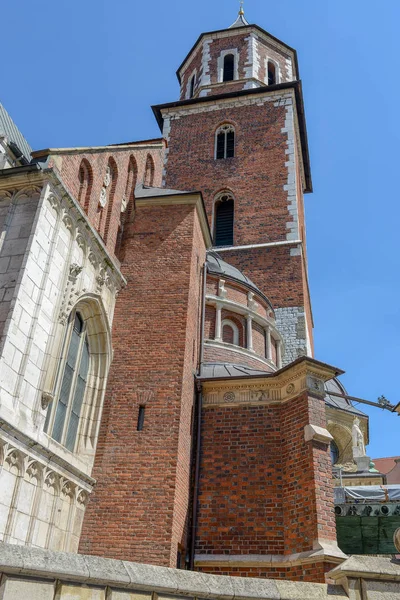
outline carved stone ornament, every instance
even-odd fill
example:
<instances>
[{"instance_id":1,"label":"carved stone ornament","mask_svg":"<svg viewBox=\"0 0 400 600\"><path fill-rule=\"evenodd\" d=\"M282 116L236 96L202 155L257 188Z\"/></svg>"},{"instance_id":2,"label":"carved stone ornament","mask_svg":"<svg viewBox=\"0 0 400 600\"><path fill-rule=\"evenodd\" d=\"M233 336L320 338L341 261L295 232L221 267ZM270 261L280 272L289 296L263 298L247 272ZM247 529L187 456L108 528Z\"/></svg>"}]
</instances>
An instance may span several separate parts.
<instances>
[{"instance_id":1,"label":"carved stone ornament","mask_svg":"<svg viewBox=\"0 0 400 600\"><path fill-rule=\"evenodd\" d=\"M111 181L111 169L108 165L106 171L104 178L103 185L106 188L110 185Z\"/></svg>"},{"instance_id":2,"label":"carved stone ornament","mask_svg":"<svg viewBox=\"0 0 400 600\"><path fill-rule=\"evenodd\" d=\"M230 402L234 402L235 400L235 396L234 392L226 392L223 397L224 401L225 402L229 403Z\"/></svg>"},{"instance_id":3,"label":"carved stone ornament","mask_svg":"<svg viewBox=\"0 0 400 600\"><path fill-rule=\"evenodd\" d=\"M124 213L126 210L128 202L125 194L122 199L121 206L121 213Z\"/></svg>"},{"instance_id":4,"label":"carved stone ornament","mask_svg":"<svg viewBox=\"0 0 400 600\"><path fill-rule=\"evenodd\" d=\"M288 394L292 394L295 390L295 385L292 383L288 384L288 385L286 389L286 393Z\"/></svg>"},{"instance_id":5,"label":"carved stone ornament","mask_svg":"<svg viewBox=\"0 0 400 600\"><path fill-rule=\"evenodd\" d=\"M395 547L400 554L400 528L398 528L395 532L393 538L393 540Z\"/></svg>"},{"instance_id":6,"label":"carved stone ornament","mask_svg":"<svg viewBox=\"0 0 400 600\"><path fill-rule=\"evenodd\" d=\"M53 394L49 392L44 391L42 392L41 401L41 406L43 410L46 410L50 404L52 401L53 403L54 398Z\"/></svg>"},{"instance_id":7,"label":"carved stone ornament","mask_svg":"<svg viewBox=\"0 0 400 600\"><path fill-rule=\"evenodd\" d=\"M69 271L71 280L76 280L76 279L83 269L83 266L81 266L75 263L72 263L70 266Z\"/></svg>"},{"instance_id":8,"label":"carved stone ornament","mask_svg":"<svg viewBox=\"0 0 400 600\"><path fill-rule=\"evenodd\" d=\"M104 208L107 202L107 191L105 187L103 187L100 194L99 201L99 205L103 208Z\"/></svg>"}]
</instances>

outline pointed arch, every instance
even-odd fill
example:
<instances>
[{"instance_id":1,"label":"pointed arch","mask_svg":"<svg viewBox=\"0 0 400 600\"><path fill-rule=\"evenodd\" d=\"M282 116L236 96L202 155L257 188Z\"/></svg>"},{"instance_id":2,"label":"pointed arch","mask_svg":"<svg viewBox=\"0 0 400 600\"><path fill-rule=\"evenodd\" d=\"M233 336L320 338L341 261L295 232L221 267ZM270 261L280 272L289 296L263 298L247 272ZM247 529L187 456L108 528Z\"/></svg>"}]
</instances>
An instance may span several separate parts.
<instances>
[{"instance_id":1,"label":"pointed arch","mask_svg":"<svg viewBox=\"0 0 400 600\"><path fill-rule=\"evenodd\" d=\"M80 164L78 176L79 184L78 201L85 211L88 215L93 182L93 172L90 164L87 159L82 159Z\"/></svg>"},{"instance_id":2,"label":"pointed arch","mask_svg":"<svg viewBox=\"0 0 400 600\"><path fill-rule=\"evenodd\" d=\"M222 123L217 129L215 133L215 160L217 160L229 158L233 158L235 155L235 127L230 123Z\"/></svg>"},{"instance_id":3,"label":"pointed arch","mask_svg":"<svg viewBox=\"0 0 400 600\"><path fill-rule=\"evenodd\" d=\"M116 162L113 157L110 157L108 163L108 167L110 175L110 183L108 189L108 193L107 202L102 212L107 214L105 220L102 213L103 227L100 232L106 244L109 240L110 236L110 228L111 224L115 198L115 194L118 178L118 170Z\"/></svg>"},{"instance_id":4,"label":"pointed arch","mask_svg":"<svg viewBox=\"0 0 400 600\"><path fill-rule=\"evenodd\" d=\"M69 450L76 453L94 451L97 439L102 405L107 378L111 360L111 334L105 309L100 296L93 294L88 294L79 299L71 311L65 331L64 343L59 360L57 379L54 390L54 399L49 406L46 418L45 429L49 436L55 439Z\"/></svg>"},{"instance_id":5,"label":"pointed arch","mask_svg":"<svg viewBox=\"0 0 400 600\"><path fill-rule=\"evenodd\" d=\"M154 161L151 155L149 154L148 154L146 162L145 172L144 179L144 185L150 187L154 186L154 180L155 168Z\"/></svg>"},{"instance_id":6,"label":"pointed arch","mask_svg":"<svg viewBox=\"0 0 400 600\"><path fill-rule=\"evenodd\" d=\"M124 222L130 222L133 218L135 207L135 200L134 193L137 182L137 164L135 159L131 154L129 161L127 175L124 198L126 203L126 207L123 213L123 217L120 220Z\"/></svg>"},{"instance_id":7,"label":"pointed arch","mask_svg":"<svg viewBox=\"0 0 400 600\"><path fill-rule=\"evenodd\" d=\"M125 227L133 221L135 212L135 189L137 182L138 169L137 168L137 162L132 154L129 159L127 174L126 179L125 191L121 208L121 214L115 249L116 256L121 260L120 253Z\"/></svg>"}]
</instances>

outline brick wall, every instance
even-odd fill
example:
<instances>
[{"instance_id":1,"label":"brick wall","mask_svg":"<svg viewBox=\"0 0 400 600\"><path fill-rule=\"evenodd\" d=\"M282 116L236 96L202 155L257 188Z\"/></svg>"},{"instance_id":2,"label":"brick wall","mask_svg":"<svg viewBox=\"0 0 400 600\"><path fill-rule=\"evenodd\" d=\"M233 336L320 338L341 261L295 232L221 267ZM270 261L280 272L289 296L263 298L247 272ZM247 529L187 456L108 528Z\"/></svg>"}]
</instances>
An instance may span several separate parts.
<instances>
[{"instance_id":1,"label":"brick wall","mask_svg":"<svg viewBox=\"0 0 400 600\"><path fill-rule=\"evenodd\" d=\"M99 232L111 255L115 255L116 245L121 218L121 206L124 194L128 200L133 200L132 191L137 183L144 183L147 158L151 156L155 166L155 172L153 186L161 187L163 152L163 145L160 139L151 146L142 148L133 146L128 149L111 148L107 151L92 151L64 153L58 156L54 155L51 160L53 167L59 170L61 177L67 188L80 203L87 213L91 224ZM99 203L100 196L103 186L107 165L111 165L112 173L111 181L107 189L107 202L103 209ZM82 188L82 182L79 176L82 160L91 180L89 186L84 185L84 192ZM129 177L129 167L133 162L135 178Z\"/></svg>"},{"instance_id":2,"label":"brick wall","mask_svg":"<svg viewBox=\"0 0 400 600\"><path fill-rule=\"evenodd\" d=\"M82 534L81 552L175 567L177 544L186 542L185 522L187 515L189 480L190 427L193 398L193 372L197 364L201 282L200 269L204 262L205 251L194 206L173 205L164 207L142 207L137 211L135 221L127 227L122 250L123 261L122 269L128 281L126 289L120 294L115 313L113 340L115 352L106 399L95 464L94 475L98 482L88 508ZM139 406L145 406L144 430L137 431Z\"/></svg>"},{"instance_id":3,"label":"brick wall","mask_svg":"<svg viewBox=\"0 0 400 600\"><path fill-rule=\"evenodd\" d=\"M279 406L210 406L203 411L201 469L199 496L199 515L196 545L196 555L289 555L312 550L318 540L336 540L336 535L333 509L333 494L329 446L325 444L305 441L304 428L308 423L325 427L325 409L323 399L311 397L307 392ZM277 576L318 580L314 566L308 573L284 568L276 569ZM246 568L215 570L207 566L204 570L229 574L246 575ZM270 570L248 568L248 574L255 576L273 576Z\"/></svg>"}]
</instances>

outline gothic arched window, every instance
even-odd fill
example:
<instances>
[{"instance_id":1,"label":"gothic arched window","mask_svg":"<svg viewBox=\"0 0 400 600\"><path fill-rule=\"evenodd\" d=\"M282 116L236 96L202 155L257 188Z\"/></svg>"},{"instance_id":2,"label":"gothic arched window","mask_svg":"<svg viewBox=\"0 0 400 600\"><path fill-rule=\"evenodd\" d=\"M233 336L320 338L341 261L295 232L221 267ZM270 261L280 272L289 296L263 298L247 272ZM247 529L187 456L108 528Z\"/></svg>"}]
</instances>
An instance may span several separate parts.
<instances>
[{"instance_id":1,"label":"gothic arched window","mask_svg":"<svg viewBox=\"0 0 400 600\"><path fill-rule=\"evenodd\" d=\"M90 360L90 353L86 330L86 324L79 311L74 311L70 316L64 342L63 356L60 361L58 377L58 384L54 400L48 410L45 426L45 431L55 440L73 452L76 445L80 416L85 393L88 376Z\"/></svg>"},{"instance_id":2,"label":"gothic arched window","mask_svg":"<svg viewBox=\"0 0 400 600\"><path fill-rule=\"evenodd\" d=\"M339 453L340 455L339 449L336 443L332 440L330 444L330 451L332 464L333 466L338 463L339 457Z\"/></svg>"},{"instance_id":3,"label":"gothic arched window","mask_svg":"<svg viewBox=\"0 0 400 600\"><path fill-rule=\"evenodd\" d=\"M223 82L232 81L234 80L235 68L235 58L234 54L228 54L224 56L223 71Z\"/></svg>"},{"instance_id":4,"label":"gothic arched window","mask_svg":"<svg viewBox=\"0 0 400 600\"><path fill-rule=\"evenodd\" d=\"M277 78L277 68L275 63L271 61L268 61L268 67L267 65L268 75L268 85L274 85L278 83Z\"/></svg>"},{"instance_id":5,"label":"gothic arched window","mask_svg":"<svg viewBox=\"0 0 400 600\"><path fill-rule=\"evenodd\" d=\"M231 158L235 156L235 130L233 126L229 124L226 124L219 127L216 132L215 143L215 159L222 159Z\"/></svg>"},{"instance_id":6,"label":"gothic arched window","mask_svg":"<svg viewBox=\"0 0 400 600\"><path fill-rule=\"evenodd\" d=\"M233 245L234 212L234 200L232 194L225 192L218 195L215 202L215 225L214 246L229 246Z\"/></svg>"},{"instance_id":7,"label":"gothic arched window","mask_svg":"<svg viewBox=\"0 0 400 600\"><path fill-rule=\"evenodd\" d=\"M154 182L154 174L155 170L153 158L149 154L147 157L145 171L144 181L144 185L148 187L152 187Z\"/></svg>"}]
</instances>

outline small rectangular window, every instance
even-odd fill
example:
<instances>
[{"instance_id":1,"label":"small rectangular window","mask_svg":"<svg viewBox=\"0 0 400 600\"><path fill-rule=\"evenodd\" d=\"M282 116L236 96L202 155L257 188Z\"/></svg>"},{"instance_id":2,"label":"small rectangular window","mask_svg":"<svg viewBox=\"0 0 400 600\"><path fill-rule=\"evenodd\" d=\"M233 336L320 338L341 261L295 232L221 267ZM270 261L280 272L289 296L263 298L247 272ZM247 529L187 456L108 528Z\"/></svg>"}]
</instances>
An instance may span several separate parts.
<instances>
[{"instance_id":1,"label":"small rectangular window","mask_svg":"<svg viewBox=\"0 0 400 600\"><path fill-rule=\"evenodd\" d=\"M139 409L138 418L137 429L138 431L142 431L144 426L145 410L145 406L140 406Z\"/></svg>"}]
</instances>

